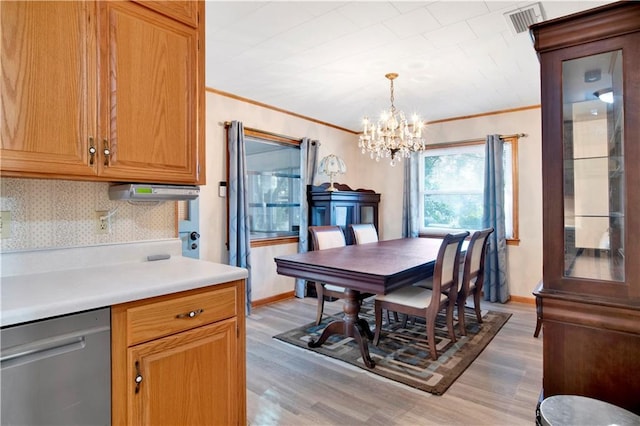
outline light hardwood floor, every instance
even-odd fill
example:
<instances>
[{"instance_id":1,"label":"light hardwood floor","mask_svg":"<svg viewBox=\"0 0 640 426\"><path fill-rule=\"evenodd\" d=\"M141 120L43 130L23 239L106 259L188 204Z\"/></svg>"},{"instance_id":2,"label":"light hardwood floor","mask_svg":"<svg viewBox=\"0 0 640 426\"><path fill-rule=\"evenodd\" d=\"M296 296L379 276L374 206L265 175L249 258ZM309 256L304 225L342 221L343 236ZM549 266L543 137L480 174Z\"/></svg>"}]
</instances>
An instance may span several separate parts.
<instances>
[{"instance_id":1,"label":"light hardwood floor","mask_svg":"<svg viewBox=\"0 0 640 426\"><path fill-rule=\"evenodd\" d=\"M535 410L542 384L542 339L533 337L536 319L535 306L521 303L495 304L483 302L483 308L509 312L513 315L488 346L471 365L442 396L435 396L370 374L365 371L314 353L282 343L271 337L299 325L311 322L315 319L315 298L288 300L256 308L247 319L247 418L251 426L282 425L530 425L535 424ZM325 303L325 314L342 311L342 301Z\"/></svg>"}]
</instances>

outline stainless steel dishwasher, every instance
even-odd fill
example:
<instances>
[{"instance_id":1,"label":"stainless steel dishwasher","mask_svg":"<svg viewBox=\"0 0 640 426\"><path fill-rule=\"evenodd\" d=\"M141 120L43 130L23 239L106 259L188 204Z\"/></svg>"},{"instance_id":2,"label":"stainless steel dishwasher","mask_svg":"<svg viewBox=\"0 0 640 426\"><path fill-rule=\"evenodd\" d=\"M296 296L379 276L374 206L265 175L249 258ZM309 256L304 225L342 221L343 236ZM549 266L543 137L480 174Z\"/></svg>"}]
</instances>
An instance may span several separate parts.
<instances>
[{"instance_id":1,"label":"stainless steel dishwasher","mask_svg":"<svg viewBox=\"0 0 640 426\"><path fill-rule=\"evenodd\" d=\"M1 399L0 424L5 425L111 425L110 328L110 308L103 308L90 311L2 328L0 364L1 372Z\"/></svg>"}]
</instances>

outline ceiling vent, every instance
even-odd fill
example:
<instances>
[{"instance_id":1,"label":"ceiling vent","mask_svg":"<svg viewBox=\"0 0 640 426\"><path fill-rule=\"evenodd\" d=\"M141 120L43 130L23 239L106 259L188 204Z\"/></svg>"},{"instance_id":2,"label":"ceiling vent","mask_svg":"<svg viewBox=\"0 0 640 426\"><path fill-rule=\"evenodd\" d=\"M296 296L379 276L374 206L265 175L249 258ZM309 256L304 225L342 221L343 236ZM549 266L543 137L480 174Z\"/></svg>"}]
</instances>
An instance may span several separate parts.
<instances>
[{"instance_id":1,"label":"ceiling vent","mask_svg":"<svg viewBox=\"0 0 640 426\"><path fill-rule=\"evenodd\" d=\"M542 22L544 19L542 7L540 3L536 3L507 12L504 15L513 34L515 35L529 31L530 26L535 23Z\"/></svg>"}]
</instances>

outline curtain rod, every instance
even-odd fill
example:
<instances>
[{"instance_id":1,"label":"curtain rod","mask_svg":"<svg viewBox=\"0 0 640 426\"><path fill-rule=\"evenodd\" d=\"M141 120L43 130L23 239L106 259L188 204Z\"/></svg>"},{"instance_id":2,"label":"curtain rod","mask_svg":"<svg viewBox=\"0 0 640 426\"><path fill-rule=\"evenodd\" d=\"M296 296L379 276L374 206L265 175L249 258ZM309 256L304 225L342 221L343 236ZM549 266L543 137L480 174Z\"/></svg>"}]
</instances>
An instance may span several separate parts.
<instances>
[{"instance_id":1,"label":"curtain rod","mask_svg":"<svg viewBox=\"0 0 640 426\"><path fill-rule=\"evenodd\" d=\"M275 137L291 140L297 141L301 141L303 139L280 134L253 128L243 126L244 129L249 131L256 132ZM223 122L225 128L228 128L231 124L231 122L227 121Z\"/></svg>"},{"instance_id":2,"label":"curtain rod","mask_svg":"<svg viewBox=\"0 0 640 426\"><path fill-rule=\"evenodd\" d=\"M524 133L514 133L516 134L504 135L499 135L499 138L503 139L508 138L517 137L515 138L527 137L528 135Z\"/></svg>"},{"instance_id":3,"label":"curtain rod","mask_svg":"<svg viewBox=\"0 0 640 426\"><path fill-rule=\"evenodd\" d=\"M431 146L435 147L439 145L448 145L461 144L466 143L477 142L483 139L484 138L474 138L472 139L461 140L455 141L451 141L436 143L432 144ZM517 133L515 134L503 135L499 135L500 140L501 139L506 139L516 137L516 138L527 137L528 135L524 133Z\"/></svg>"}]
</instances>

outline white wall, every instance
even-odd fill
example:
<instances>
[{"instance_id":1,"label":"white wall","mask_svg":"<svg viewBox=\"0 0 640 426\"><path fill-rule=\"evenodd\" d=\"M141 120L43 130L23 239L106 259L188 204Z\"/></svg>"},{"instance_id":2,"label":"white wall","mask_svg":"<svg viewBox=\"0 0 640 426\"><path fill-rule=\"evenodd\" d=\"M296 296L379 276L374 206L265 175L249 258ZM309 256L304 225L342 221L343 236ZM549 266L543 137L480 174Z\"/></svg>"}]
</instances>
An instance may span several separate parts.
<instances>
[{"instance_id":1,"label":"white wall","mask_svg":"<svg viewBox=\"0 0 640 426\"><path fill-rule=\"evenodd\" d=\"M224 96L208 91L206 99L207 185L202 187L200 201L201 259L225 263L229 260L226 246L226 200L218 196L218 182L226 180L226 149L224 121L241 120L245 126L297 138L307 137L321 141L319 159L331 153L343 158L347 166L347 173L336 178L336 182L345 183L354 189L362 188L372 189L381 194L379 217L381 239L401 238L402 191L403 173L402 163L392 168L387 161L376 162L360 152L357 146L357 135L290 115ZM520 246L508 246L510 291L514 295L528 298L542 276L541 145L541 128L540 109L527 110L435 124L427 127L427 143L439 143L460 140L483 138L488 134L526 133L528 137L522 138L519 145L520 205ZM297 244L287 244L252 249L253 301L293 291L294 279L277 275L273 258L278 255L297 252ZM314 184L328 181L328 177L319 175Z\"/></svg>"},{"instance_id":2,"label":"white wall","mask_svg":"<svg viewBox=\"0 0 640 426\"><path fill-rule=\"evenodd\" d=\"M201 188L200 209L201 259L224 263L228 262L228 254L226 246L226 200L218 196L218 183L226 180L226 134L223 122L235 120L241 121L244 126L297 138L307 137L320 141L319 159L331 153L335 154L343 158L347 166L347 174L335 178L337 182L346 183L355 188L367 186L366 174L362 176L364 168L358 166L357 162L362 162L362 155L357 149L357 135L307 120L207 91L206 98L206 134L207 184ZM259 300L294 290L294 279L276 275L274 257L281 254L296 253L298 244L286 244L273 246L253 248L251 253L252 267L252 299ZM326 176L321 175L316 178L315 185L329 180Z\"/></svg>"}]
</instances>

